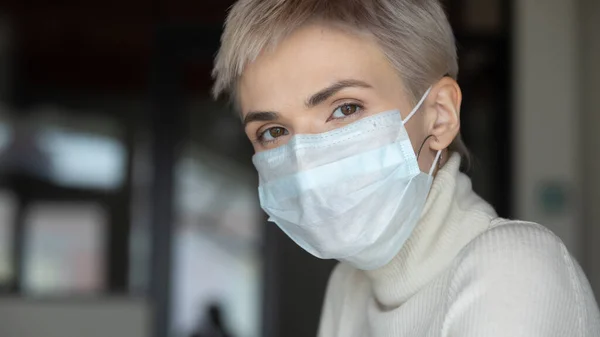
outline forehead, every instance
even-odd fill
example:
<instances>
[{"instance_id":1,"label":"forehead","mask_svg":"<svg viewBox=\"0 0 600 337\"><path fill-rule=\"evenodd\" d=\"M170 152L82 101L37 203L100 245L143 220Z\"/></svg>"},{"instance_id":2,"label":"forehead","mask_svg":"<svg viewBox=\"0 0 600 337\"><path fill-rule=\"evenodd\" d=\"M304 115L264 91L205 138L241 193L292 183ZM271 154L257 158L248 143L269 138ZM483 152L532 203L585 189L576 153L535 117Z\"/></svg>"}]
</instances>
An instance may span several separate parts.
<instances>
[{"instance_id":1,"label":"forehead","mask_svg":"<svg viewBox=\"0 0 600 337\"><path fill-rule=\"evenodd\" d=\"M257 109L273 109L303 103L306 98L321 89L337 81L351 79L367 82L377 89L377 86L385 86L387 81L397 81L398 76L374 39L368 35L345 31L339 28L316 24L299 29L278 44L273 50L265 51L253 62L246 67L239 82L239 101L243 113Z\"/></svg>"}]
</instances>

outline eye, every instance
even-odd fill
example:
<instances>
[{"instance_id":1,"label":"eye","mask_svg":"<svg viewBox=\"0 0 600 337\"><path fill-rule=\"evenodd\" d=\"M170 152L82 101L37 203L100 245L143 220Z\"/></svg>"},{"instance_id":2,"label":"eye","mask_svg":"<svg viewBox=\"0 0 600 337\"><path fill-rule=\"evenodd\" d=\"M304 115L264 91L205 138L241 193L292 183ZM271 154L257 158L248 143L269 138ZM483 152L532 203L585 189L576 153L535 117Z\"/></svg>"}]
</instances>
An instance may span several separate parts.
<instances>
[{"instance_id":1,"label":"eye","mask_svg":"<svg viewBox=\"0 0 600 337\"><path fill-rule=\"evenodd\" d=\"M335 109L330 118L331 119L338 119L347 117L357 113L358 112L362 111L362 107L360 105L356 104L344 104Z\"/></svg>"},{"instance_id":2,"label":"eye","mask_svg":"<svg viewBox=\"0 0 600 337\"><path fill-rule=\"evenodd\" d=\"M286 135L290 133L284 128L282 127L272 127L262 132L259 137L259 141L266 143L274 141L277 137L278 138Z\"/></svg>"}]
</instances>

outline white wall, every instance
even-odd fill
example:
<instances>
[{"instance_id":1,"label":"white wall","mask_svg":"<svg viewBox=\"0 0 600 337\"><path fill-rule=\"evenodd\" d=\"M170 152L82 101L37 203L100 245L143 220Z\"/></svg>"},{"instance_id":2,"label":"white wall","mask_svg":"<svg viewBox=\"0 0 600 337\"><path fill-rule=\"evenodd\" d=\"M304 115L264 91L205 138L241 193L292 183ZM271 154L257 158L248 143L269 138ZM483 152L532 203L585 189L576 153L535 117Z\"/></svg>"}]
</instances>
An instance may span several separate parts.
<instances>
[{"instance_id":1,"label":"white wall","mask_svg":"<svg viewBox=\"0 0 600 337\"><path fill-rule=\"evenodd\" d=\"M581 106L579 90L581 81L579 70L580 62L579 17L577 0L516 0L514 9L515 39L514 52L515 68L514 78L515 98L514 115L515 149L515 184L513 200L517 218L542 223L561 237L576 258L582 262L584 252L582 243L583 233L580 184L581 172L580 110ZM541 205L542 198L541 191L547 181L563 188L567 198L565 208L559 212L547 212Z\"/></svg>"}]
</instances>

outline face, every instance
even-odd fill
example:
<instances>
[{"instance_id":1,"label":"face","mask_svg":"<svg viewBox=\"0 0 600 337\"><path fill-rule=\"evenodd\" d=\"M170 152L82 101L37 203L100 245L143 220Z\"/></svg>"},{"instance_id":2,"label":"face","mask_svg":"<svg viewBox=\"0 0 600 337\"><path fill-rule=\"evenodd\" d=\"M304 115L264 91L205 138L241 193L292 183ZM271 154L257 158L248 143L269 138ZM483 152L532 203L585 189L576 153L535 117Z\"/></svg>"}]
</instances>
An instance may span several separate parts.
<instances>
[{"instance_id":1,"label":"face","mask_svg":"<svg viewBox=\"0 0 600 337\"><path fill-rule=\"evenodd\" d=\"M371 37L342 31L336 28L316 24L302 28L284 40L272 51L262 53L255 61L246 67L239 84L239 97L246 134L252 142L256 152L266 151L287 143L293 135L321 133L347 125L357 120L386 111L399 109L404 119L415 106L406 92L405 86L400 76ZM421 109L405 126L416 151L444 118L440 118L436 98L441 92L435 87ZM432 159L431 151L427 151L427 156L421 156L419 162L423 162L422 169L431 165ZM458 113L453 111L454 116L457 121ZM427 146L432 149L436 146Z\"/></svg>"}]
</instances>

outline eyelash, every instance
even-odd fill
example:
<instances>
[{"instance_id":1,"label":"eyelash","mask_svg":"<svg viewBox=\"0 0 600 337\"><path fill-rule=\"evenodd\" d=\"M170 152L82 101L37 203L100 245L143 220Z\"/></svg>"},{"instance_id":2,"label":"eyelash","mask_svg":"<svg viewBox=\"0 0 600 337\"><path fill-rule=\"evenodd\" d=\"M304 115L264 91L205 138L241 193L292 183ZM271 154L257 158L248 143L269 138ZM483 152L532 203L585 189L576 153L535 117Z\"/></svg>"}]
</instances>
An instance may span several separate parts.
<instances>
[{"instance_id":1,"label":"eyelash","mask_svg":"<svg viewBox=\"0 0 600 337\"><path fill-rule=\"evenodd\" d=\"M356 106L358 109L358 111L352 114L337 118L331 118L331 117L327 120L328 122L333 121L338 121L345 120L349 118L357 117L363 113L364 111L364 107L363 105L356 102L344 102L336 107L332 112L331 115L337 110L343 107L348 106Z\"/></svg>"},{"instance_id":2,"label":"eyelash","mask_svg":"<svg viewBox=\"0 0 600 337\"><path fill-rule=\"evenodd\" d=\"M258 134L258 136L255 140L254 142L259 143L264 146L270 144L275 143L282 137L278 137L271 139L273 140L263 140L263 137L270 129L275 128L281 128L285 130L287 133L287 130L286 129L282 127L278 127L274 126L266 129Z\"/></svg>"},{"instance_id":3,"label":"eyelash","mask_svg":"<svg viewBox=\"0 0 600 337\"><path fill-rule=\"evenodd\" d=\"M354 102L346 102L336 106L331 113L332 116L335 112L335 111L341 108L348 106L356 106L358 109L358 111L350 115L344 116L345 117L333 118L329 117L327 122L334 121L338 121L345 120L349 118L356 118L364 112L364 105ZM264 130L264 131L260 132L254 142L259 143L264 146L270 144L277 142L281 137L276 137L271 140L263 140L263 136L270 130L273 128L281 128L285 130L286 134L289 133L286 128L274 126Z\"/></svg>"}]
</instances>

